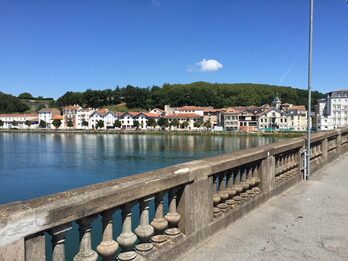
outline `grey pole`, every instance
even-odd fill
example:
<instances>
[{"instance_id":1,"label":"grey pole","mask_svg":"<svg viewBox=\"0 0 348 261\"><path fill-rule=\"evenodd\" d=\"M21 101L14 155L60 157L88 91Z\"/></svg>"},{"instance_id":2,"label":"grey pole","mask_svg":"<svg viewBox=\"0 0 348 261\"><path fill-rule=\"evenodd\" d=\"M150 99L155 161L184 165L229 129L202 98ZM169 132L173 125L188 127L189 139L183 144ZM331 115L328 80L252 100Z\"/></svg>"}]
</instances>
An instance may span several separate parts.
<instances>
[{"instance_id":1,"label":"grey pole","mask_svg":"<svg viewBox=\"0 0 348 261\"><path fill-rule=\"evenodd\" d=\"M309 45L308 66L308 102L307 123L307 149L306 147L307 155L307 162L306 180L308 180L310 176L310 162L311 152L310 148L311 142L310 137L311 139L311 132L310 134L311 128L311 94L312 74L312 44L313 24L313 0L310 0L310 8L309 29Z\"/></svg>"}]
</instances>

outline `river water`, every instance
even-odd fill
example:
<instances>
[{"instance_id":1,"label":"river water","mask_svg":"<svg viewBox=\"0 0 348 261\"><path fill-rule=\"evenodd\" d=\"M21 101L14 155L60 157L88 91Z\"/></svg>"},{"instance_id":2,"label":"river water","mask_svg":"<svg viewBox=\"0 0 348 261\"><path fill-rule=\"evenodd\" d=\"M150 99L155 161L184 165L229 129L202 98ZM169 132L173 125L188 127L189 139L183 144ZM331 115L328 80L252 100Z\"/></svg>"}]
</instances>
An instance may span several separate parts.
<instances>
[{"instance_id":1,"label":"river water","mask_svg":"<svg viewBox=\"0 0 348 261\"><path fill-rule=\"evenodd\" d=\"M0 133L0 204L20 200L24 200L83 186L160 168L175 164L243 149L259 146L277 141L280 138L270 137L242 136L220 136L158 135L74 134L9 133Z\"/></svg>"}]
</instances>

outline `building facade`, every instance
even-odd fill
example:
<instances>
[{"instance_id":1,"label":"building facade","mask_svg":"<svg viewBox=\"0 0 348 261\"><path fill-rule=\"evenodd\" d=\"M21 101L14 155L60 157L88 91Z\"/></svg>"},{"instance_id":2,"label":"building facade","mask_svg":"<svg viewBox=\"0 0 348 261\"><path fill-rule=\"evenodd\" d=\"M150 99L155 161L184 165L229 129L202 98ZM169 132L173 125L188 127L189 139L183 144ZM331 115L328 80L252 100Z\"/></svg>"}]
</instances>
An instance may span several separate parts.
<instances>
[{"instance_id":1,"label":"building facade","mask_svg":"<svg viewBox=\"0 0 348 261\"><path fill-rule=\"evenodd\" d=\"M330 130L338 128L348 126L348 89L343 90L339 90L331 92L326 94L326 98L320 99L318 102L317 117L317 130L319 131Z\"/></svg>"}]
</instances>

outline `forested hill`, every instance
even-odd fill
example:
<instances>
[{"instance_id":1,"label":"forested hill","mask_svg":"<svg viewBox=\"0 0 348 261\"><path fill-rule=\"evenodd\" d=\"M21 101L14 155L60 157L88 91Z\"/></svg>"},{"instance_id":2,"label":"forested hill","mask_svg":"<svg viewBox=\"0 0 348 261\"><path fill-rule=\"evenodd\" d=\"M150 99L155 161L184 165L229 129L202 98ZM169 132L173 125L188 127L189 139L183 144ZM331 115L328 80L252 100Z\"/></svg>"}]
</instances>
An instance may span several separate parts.
<instances>
[{"instance_id":1,"label":"forested hill","mask_svg":"<svg viewBox=\"0 0 348 261\"><path fill-rule=\"evenodd\" d=\"M24 112L31 108L27 105L20 101L20 99L14 96L0 92L0 113L7 113L20 112Z\"/></svg>"},{"instance_id":2,"label":"forested hill","mask_svg":"<svg viewBox=\"0 0 348 261\"><path fill-rule=\"evenodd\" d=\"M75 104L80 104L86 107L91 107L95 108L105 106L117 104L125 102L128 108L134 108L147 109L157 107L163 108L167 104L174 106L192 105L199 106L211 106L218 108L234 106L261 105L267 103L271 103L275 96L279 96L283 103L302 104L307 105L307 91L300 89L288 87L271 85L246 83L240 84L224 84L201 82L195 82L188 84L164 84L162 87L154 86L150 88L141 88L128 85L128 86L121 88L101 90L93 90L89 89L84 92L67 92L57 100L57 106L61 106ZM321 93L316 91L312 93L312 105L316 104L318 99L325 96Z\"/></svg>"}]
</instances>

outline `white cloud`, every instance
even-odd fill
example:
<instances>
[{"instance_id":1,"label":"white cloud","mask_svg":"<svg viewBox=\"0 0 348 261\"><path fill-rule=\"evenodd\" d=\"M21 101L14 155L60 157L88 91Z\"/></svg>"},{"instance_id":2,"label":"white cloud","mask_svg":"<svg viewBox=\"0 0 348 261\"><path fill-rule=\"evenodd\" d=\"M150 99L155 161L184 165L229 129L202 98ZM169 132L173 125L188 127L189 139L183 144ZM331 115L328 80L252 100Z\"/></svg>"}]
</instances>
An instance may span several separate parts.
<instances>
[{"instance_id":1,"label":"white cloud","mask_svg":"<svg viewBox=\"0 0 348 261\"><path fill-rule=\"evenodd\" d=\"M216 71L222 68L223 66L220 62L214 59L208 59L210 60L204 59L202 61L198 62L193 66L190 66L188 67L188 71L195 71L197 70L201 72L211 72Z\"/></svg>"}]
</instances>

